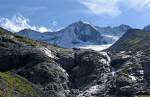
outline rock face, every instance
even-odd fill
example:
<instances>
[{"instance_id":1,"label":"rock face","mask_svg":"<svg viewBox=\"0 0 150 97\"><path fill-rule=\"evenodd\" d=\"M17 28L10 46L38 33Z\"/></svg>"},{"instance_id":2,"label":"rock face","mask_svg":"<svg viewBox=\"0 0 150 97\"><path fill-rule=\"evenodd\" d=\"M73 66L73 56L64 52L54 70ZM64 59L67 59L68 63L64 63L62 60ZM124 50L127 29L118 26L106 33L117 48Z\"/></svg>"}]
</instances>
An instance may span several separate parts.
<instances>
[{"instance_id":1,"label":"rock face","mask_svg":"<svg viewBox=\"0 0 150 97\"><path fill-rule=\"evenodd\" d=\"M2 97L26 97L24 96L31 97L42 97L43 93L36 87L28 81L20 76L19 76L15 73L17 69L18 69L29 63L36 63L36 60L32 62L30 58L32 58L37 55L36 54L34 49L27 46L28 45L32 45L29 40L26 39L26 40L21 37L15 35L1 28L0 29L0 65L1 63L0 70L0 86L1 84L0 95ZM44 60L40 58L41 59L36 59L39 60ZM25 43L27 43L26 45L25 47ZM21 39L23 40L20 40Z\"/></svg>"},{"instance_id":2,"label":"rock face","mask_svg":"<svg viewBox=\"0 0 150 97\"><path fill-rule=\"evenodd\" d=\"M65 49L57 47L36 41L33 41L29 39L24 38L14 34L12 34L7 31L3 29L1 29L0 36L0 64L2 64L0 68L0 71L4 73L9 72L13 73L19 76L23 77L23 79L28 81L28 84L32 86L33 84L33 90L38 89L39 91L40 92L36 93L38 96L42 95L42 97L71 97L79 95L81 90L83 90L87 88L85 87L90 87L90 85L94 85L99 82L100 83L102 83L100 78L104 75L98 75L102 73L104 74L108 72L110 72L109 60L110 60L107 55L97 52L89 50L71 49ZM11 91L15 91L13 88ZM19 96L17 97L21 97L23 96ZM99 76L99 78L96 77Z\"/></svg>"},{"instance_id":3,"label":"rock face","mask_svg":"<svg viewBox=\"0 0 150 97\"><path fill-rule=\"evenodd\" d=\"M128 96L126 97L134 96L138 94L146 92L144 89L144 72L142 64L140 63L141 59L140 61L141 53L143 52L138 52L133 55L131 53L127 52L121 52L117 53L118 54L112 56L112 60L111 65L115 68L115 72L114 76L115 83L113 84L113 88L111 92L114 95L116 95L120 97L121 96Z\"/></svg>"},{"instance_id":4,"label":"rock face","mask_svg":"<svg viewBox=\"0 0 150 97\"><path fill-rule=\"evenodd\" d=\"M131 29L133 30L130 30L126 33L124 34L122 38L117 41L113 46L108 49L108 50L112 55L112 66L116 67L118 71L119 70L120 72L120 69L126 68L125 71L130 78L132 79L132 82L131 81L128 80L128 83L126 87L122 89L123 91L128 90L132 93L140 92L141 93L149 94L150 90L149 91L150 78L149 80L150 73L148 68L149 68L149 52L150 44L149 46L150 40L150 32L148 31L135 29ZM136 84L131 83L133 82ZM128 85L131 84L133 85ZM130 74L131 73L133 74ZM127 80L127 77L126 78Z\"/></svg>"},{"instance_id":5,"label":"rock face","mask_svg":"<svg viewBox=\"0 0 150 97\"><path fill-rule=\"evenodd\" d=\"M149 61L149 52L148 45L150 37L148 32L141 30L130 30L116 43L112 47L107 50L103 52L98 52L90 50L76 49L68 49L62 48L42 42L36 41L31 40L11 33L4 29L0 28L0 88L0 96L5 97L137 97L149 97L150 89L149 83L150 78ZM120 48L124 46L124 48Z\"/></svg>"}]
</instances>

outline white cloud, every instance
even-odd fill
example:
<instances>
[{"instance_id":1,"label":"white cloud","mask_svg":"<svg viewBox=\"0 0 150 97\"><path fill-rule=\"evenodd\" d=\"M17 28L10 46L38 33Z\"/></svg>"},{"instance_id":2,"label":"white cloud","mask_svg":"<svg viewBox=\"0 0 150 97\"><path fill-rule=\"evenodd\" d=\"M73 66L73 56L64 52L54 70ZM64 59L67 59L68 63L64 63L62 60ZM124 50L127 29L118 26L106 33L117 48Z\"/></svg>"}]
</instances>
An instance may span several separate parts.
<instances>
[{"instance_id":1,"label":"white cloud","mask_svg":"<svg viewBox=\"0 0 150 97\"><path fill-rule=\"evenodd\" d=\"M121 11L117 5L118 4L118 0L80 0L79 2L85 6L95 14L100 15L107 15L113 17L117 16L121 14Z\"/></svg>"},{"instance_id":2,"label":"white cloud","mask_svg":"<svg viewBox=\"0 0 150 97\"><path fill-rule=\"evenodd\" d=\"M129 9L130 10L132 9L133 11L142 12L146 12L150 10L150 0L79 0L80 3L86 7L92 12L97 15L103 16L107 16L116 17L120 15L122 13L123 13L124 9ZM121 8L125 8L123 9Z\"/></svg>"},{"instance_id":3,"label":"white cloud","mask_svg":"<svg viewBox=\"0 0 150 97\"><path fill-rule=\"evenodd\" d=\"M4 18L0 18L0 27L2 27L8 30L13 32L17 32L24 29L29 29L41 32L44 32L51 31L51 30L45 27L37 26L32 26L28 24L29 21L30 20L24 17L20 14L18 15L17 15L11 18L12 19Z\"/></svg>"},{"instance_id":4,"label":"white cloud","mask_svg":"<svg viewBox=\"0 0 150 97\"><path fill-rule=\"evenodd\" d=\"M45 27L39 27L38 30L40 32L44 32L53 31Z\"/></svg>"},{"instance_id":5,"label":"white cloud","mask_svg":"<svg viewBox=\"0 0 150 97\"><path fill-rule=\"evenodd\" d=\"M125 1L121 0L123 1L120 0L121 2L125 4L125 6L126 6L133 9L137 11L143 12L144 11L150 10L150 0L123 0Z\"/></svg>"}]
</instances>

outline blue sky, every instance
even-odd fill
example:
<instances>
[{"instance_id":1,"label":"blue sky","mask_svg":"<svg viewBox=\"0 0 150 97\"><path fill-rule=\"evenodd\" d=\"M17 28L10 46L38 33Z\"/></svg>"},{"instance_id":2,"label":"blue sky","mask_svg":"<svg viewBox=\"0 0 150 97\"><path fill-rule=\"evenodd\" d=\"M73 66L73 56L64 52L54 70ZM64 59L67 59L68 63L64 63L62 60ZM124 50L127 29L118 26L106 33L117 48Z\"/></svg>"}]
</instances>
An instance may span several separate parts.
<instances>
[{"instance_id":1,"label":"blue sky","mask_svg":"<svg viewBox=\"0 0 150 97\"><path fill-rule=\"evenodd\" d=\"M27 25L25 26L32 27L36 27L33 25L37 25L40 27L51 28L49 29L55 30L66 26L76 21L83 20L95 25L102 26L116 26L121 24L125 24L129 25L133 27L142 27L147 25L150 24L149 19L150 21L150 0L0 0L0 18L7 19L7 24L11 24L11 28L14 23L10 22L14 22L16 20L12 20L14 16L18 17L21 16L24 18L19 21L26 19L25 23L21 26ZM6 27L6 22L5 25Z\"/></svg>"}]
</instances>

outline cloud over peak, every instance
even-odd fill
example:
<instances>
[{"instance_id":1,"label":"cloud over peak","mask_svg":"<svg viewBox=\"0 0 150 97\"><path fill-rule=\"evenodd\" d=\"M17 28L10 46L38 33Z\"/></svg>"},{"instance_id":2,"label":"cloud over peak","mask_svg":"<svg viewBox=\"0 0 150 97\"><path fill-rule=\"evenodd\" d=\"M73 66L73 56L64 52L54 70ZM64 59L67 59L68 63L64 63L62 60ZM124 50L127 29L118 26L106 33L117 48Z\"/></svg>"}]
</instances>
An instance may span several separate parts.
<instances>
[{"instance_id":1,"label":"cloud over peak","mask_svg":"<svg viewBox=\"0 0 150 97\"><path fill-rule=\"evenodd\" d=\"M24 29L29 29L41 32L44 32L51 31L51 30L45 27L39 26L31 26L29 23L29 19L28 19L24 17L20 14L18 14L14 16L10 19L6 18L0 18L0 27L2 27L8 30L13 32L17 32Z\"/></svg>"},{"instance_id":2,"label":"cloud over peak","mask_svg":"<svg viewBox=\"0 0 150 97\"><path fill-rule=\"evenodd\" d=\"M142 12L142 11L147 11L147 10L150 10L150 0L126 0L126 1L124 1L124 2L126 2L127 6L129 6L130 8L133 8L134 10ZM123 2L123 1L122 2Z\"/></svg>"}]
</instances>

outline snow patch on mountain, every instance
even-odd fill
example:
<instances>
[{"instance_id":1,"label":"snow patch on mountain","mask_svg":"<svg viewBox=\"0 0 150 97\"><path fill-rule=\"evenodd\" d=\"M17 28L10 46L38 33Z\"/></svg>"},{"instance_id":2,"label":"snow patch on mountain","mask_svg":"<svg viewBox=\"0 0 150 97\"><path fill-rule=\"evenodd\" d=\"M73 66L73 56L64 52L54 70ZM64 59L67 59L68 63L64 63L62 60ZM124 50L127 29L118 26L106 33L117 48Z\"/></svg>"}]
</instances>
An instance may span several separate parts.
<instances>
[{"instance_id":1,"label":"snow patch on mountain","mask_svg":"<svg viewBox=\"0 0 150 97\"><path fill-rule=\"evenodd\" d=\"M1 27L13 32L17 32L22 30L25 29L29 29L34 30L40 32L44 32L53 31L51 29L41 26L31 26L29 23L29 19L26 18L20 14L13 16L11 19L7 18L2 17L4 18L0 18L0 27Z\"/></svg>"}]
</instances>

